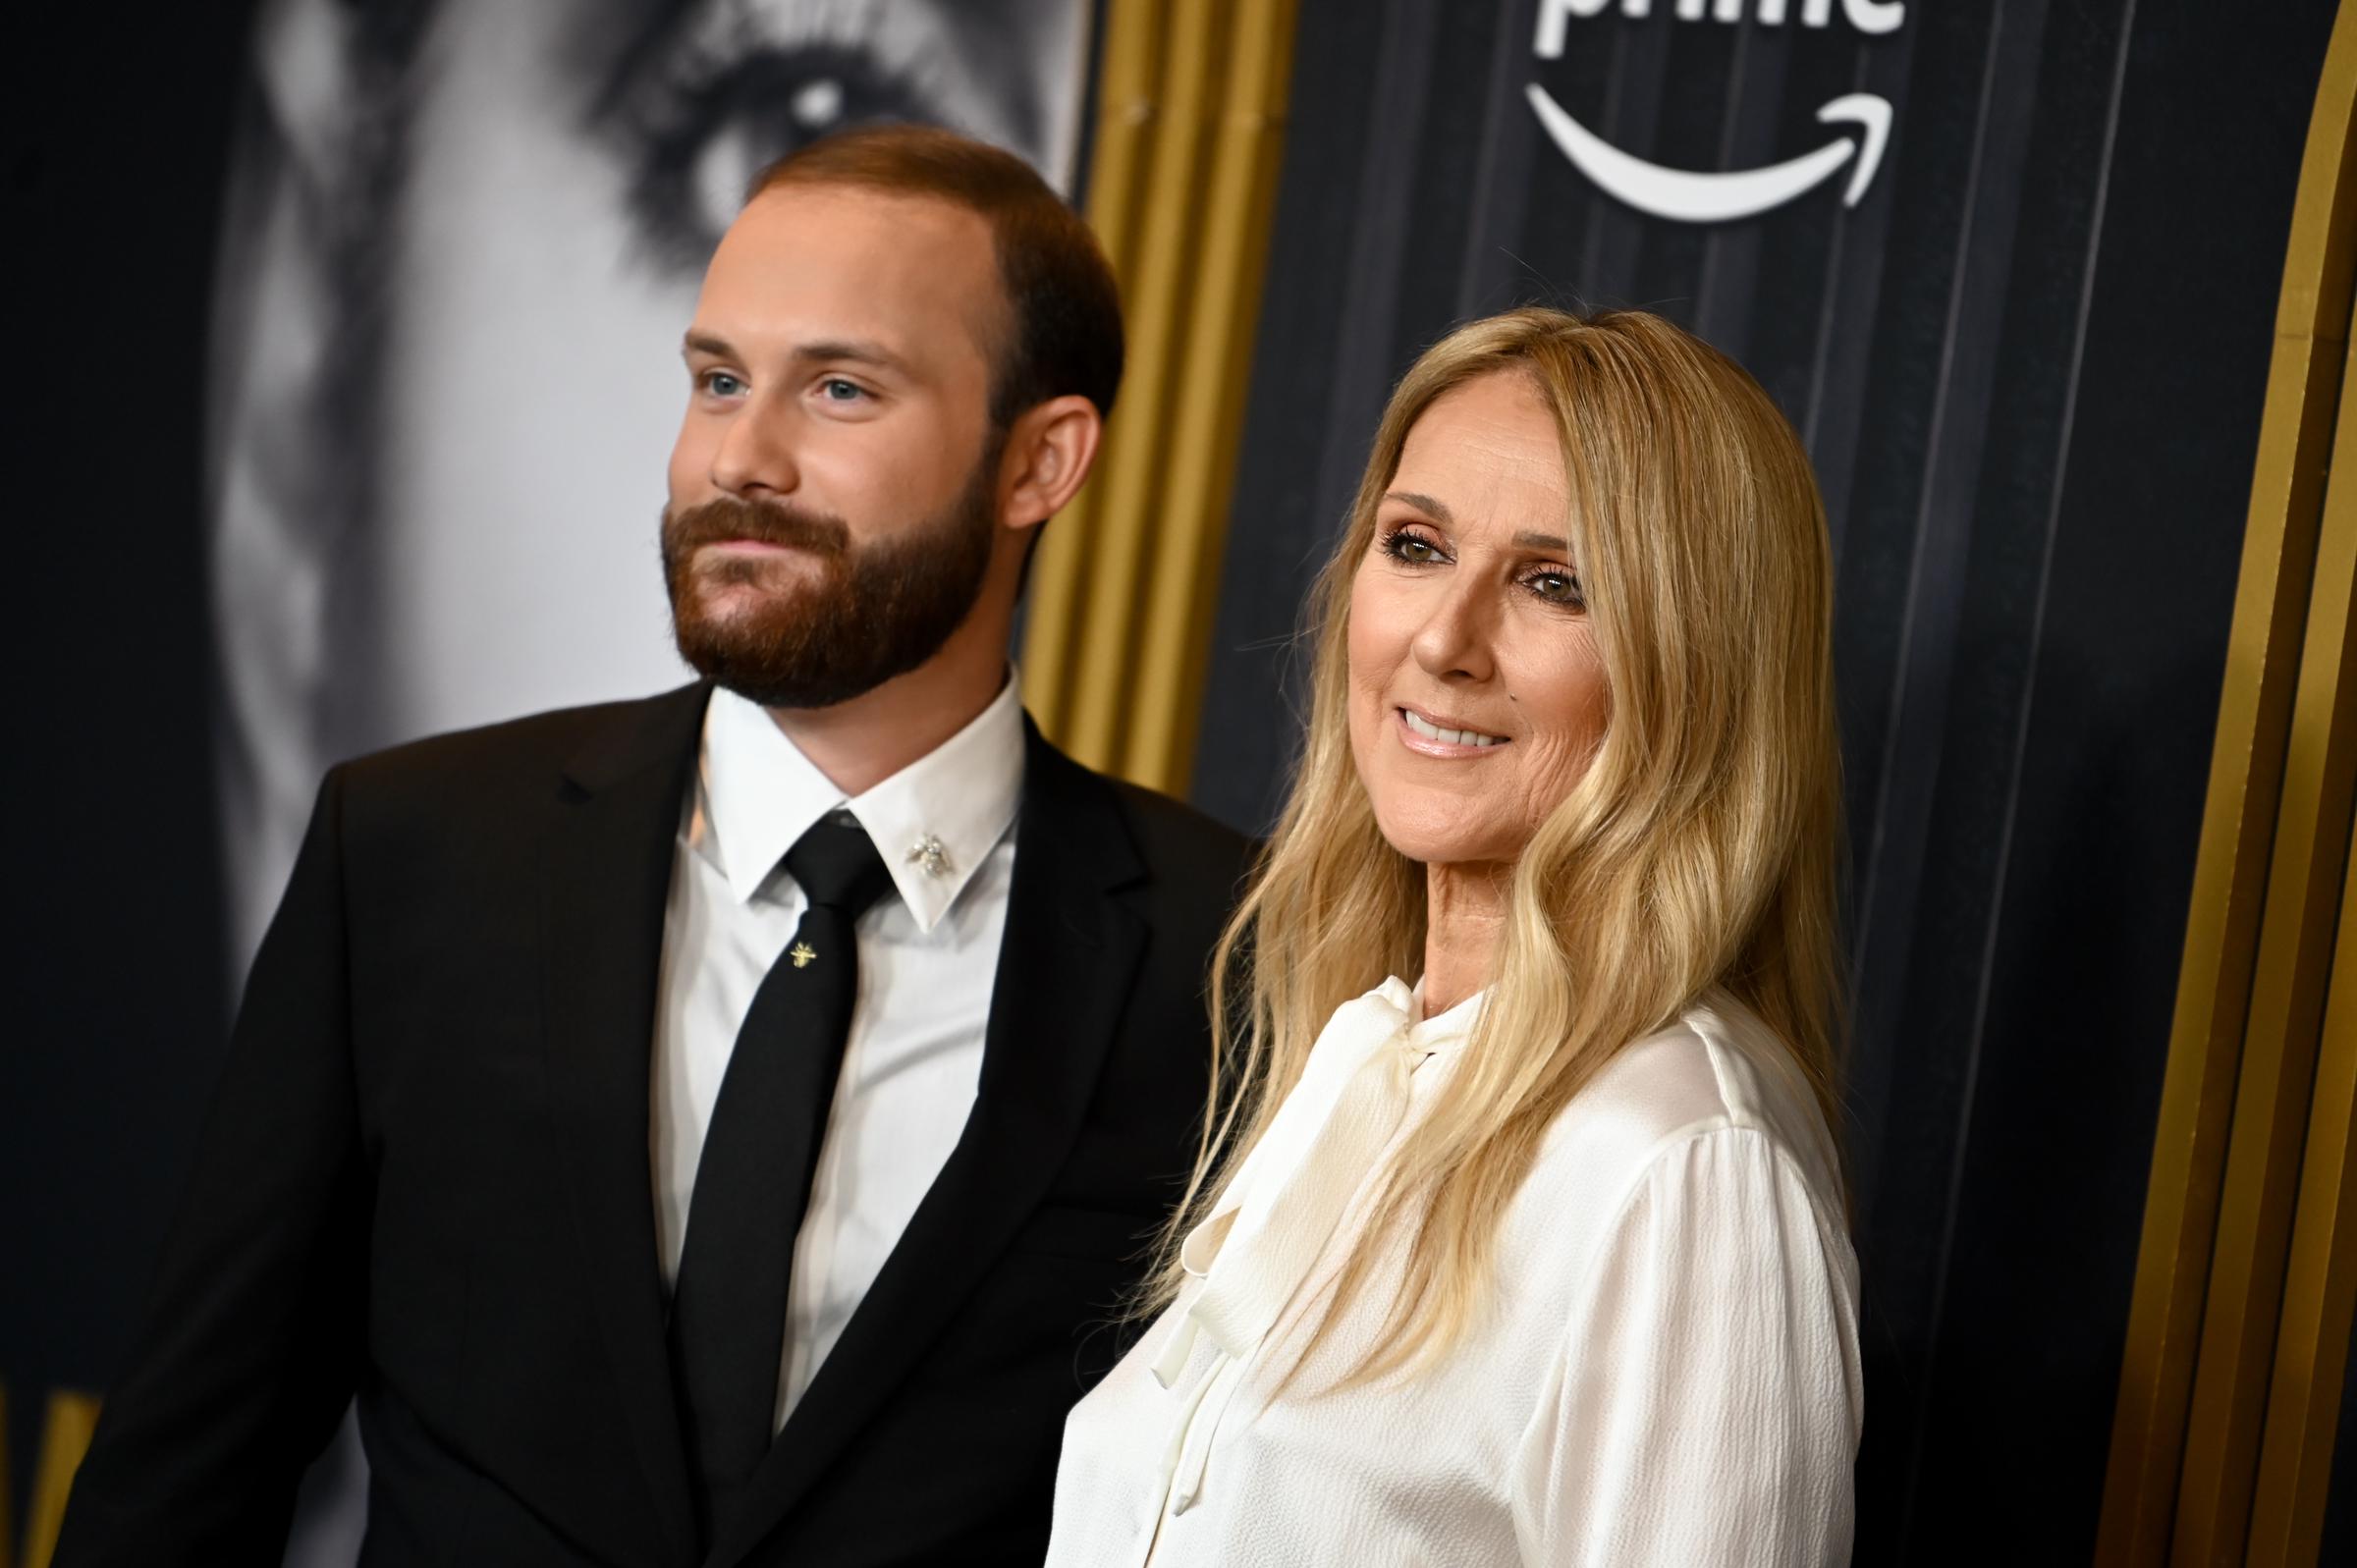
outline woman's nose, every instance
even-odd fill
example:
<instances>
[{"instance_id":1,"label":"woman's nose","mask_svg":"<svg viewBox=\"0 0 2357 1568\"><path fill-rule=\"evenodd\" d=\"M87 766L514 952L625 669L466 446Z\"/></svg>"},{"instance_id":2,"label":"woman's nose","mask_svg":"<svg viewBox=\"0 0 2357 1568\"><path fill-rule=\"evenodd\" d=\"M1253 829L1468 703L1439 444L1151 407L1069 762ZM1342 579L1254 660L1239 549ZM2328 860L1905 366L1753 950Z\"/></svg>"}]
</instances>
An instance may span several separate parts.
<instances>
[{"instance_id":1,"label":"woman's nose","mask_svg":"<svg viewBox=\"0 0 2357 1568\"><path fill-rule=\"evenodd\" d=\"M1492 645L1494 612L1489 596L1472 584L1453 585L1437 600L1412 639L1410 651L1420 668L1437 679L1485 681L1494 672Z\"/></svg>"}]
</instances>

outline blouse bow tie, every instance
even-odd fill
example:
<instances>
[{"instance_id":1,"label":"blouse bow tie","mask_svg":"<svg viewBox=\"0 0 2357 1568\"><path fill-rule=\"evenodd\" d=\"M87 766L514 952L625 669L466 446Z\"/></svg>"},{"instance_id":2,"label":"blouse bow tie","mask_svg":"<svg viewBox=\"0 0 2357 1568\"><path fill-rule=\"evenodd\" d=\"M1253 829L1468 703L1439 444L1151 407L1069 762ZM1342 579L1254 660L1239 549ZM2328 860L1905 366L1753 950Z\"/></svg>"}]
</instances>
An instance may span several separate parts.
<instances>
[{"instance_id":1,"label":"blouse bow tie","mask_svg":"<svg viewBox=\"0 0 2357 1568\"><path fill-rule=\"evenodd\" d=\"M1299 1288L1406 1113L1415 1005L1408 986L1395 978L1337 1010L1310 1052L1302 1076L1207 1218L1190 1231L1182 1244L1181 1265L1203 1282L1151 1364L1154 1377L1185 1401L1164 1467L1172 1513L1183 1513L1199 1495L1209 1448L1227 1405L1286 1307ZM1177 1387L1200 1340L1207 1337L1216 1351L1188 1388Z\"/></svg>"}]
</instances>

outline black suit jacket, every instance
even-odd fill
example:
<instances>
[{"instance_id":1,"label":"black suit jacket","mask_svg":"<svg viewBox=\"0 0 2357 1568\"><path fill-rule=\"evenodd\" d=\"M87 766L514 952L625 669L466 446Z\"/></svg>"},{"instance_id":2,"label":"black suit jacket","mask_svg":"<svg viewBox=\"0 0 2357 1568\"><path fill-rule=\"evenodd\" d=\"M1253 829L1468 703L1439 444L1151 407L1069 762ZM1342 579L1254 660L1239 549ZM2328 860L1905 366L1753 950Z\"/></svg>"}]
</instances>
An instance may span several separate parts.
<instances>
[{"instance_id":1,"label":"black suit jacket","mask_svg":"<svg viewBox=\"0 0 2357 1568\"><path fill-rule=\"evenodd\" d=\"M409 745L331 772L280 910L256 959L219 1091L135 1356L110 1395L71 1501L58 1565L276 1563L299 1476L356 1392L371 1470L368 1564L689 1566L699 1561L665 1339L649 1156L650 1054L666 896L707 692L693 687L644 701L574 710ZM1037 1563L1065 1412L1118 1352L1118 1303L1191 1159L1206 1088L1206 959L1243 868L1244 841L1180 805L1088 773L1029 730L1014 873L976 1102L960 1141L764 1463L751 1517L700 1561L731 1564Z\"/></svg>"}]
</instances>

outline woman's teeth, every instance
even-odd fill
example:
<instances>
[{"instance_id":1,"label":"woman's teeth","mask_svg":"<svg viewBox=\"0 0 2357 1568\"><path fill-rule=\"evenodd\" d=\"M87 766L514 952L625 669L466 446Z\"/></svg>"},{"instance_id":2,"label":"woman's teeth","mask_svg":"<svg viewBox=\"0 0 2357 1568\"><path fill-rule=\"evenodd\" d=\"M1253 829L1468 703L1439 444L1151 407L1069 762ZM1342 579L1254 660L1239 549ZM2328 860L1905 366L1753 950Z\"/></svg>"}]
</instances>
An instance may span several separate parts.
<instances>
[{"instance_id":1,"label":"woman's teeth","mask_svg":"<svg viewBox=\"0 0 2357 1568\"><path fill-rule=\"evenodd\" d=\"M1466 730L1453 730L1438 727L1410 709L1400 709L1409 729L1418 735L1448 743L1480 747L1503 743L1503 737Z\"/></svg>"}]
</instances>

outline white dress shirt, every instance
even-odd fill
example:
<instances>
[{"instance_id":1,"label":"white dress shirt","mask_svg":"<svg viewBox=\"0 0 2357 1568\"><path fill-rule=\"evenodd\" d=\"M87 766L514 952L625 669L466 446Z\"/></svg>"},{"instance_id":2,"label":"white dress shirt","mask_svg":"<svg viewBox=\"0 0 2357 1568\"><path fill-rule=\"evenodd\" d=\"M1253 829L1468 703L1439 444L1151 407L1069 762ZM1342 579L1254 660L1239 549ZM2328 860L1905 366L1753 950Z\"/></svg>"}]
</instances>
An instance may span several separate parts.
<instances>
[{"instance_id":1,"label":"white dress shirt","mask_svg":"<svg viewBox=\"0 0 2357 1568\"><path fill-rule=\"evenodd\" d=\"M859 819L891 872L895 888L857 922L858 997L793 1268L775 1422L782 1427L871 1284L962 1132L975 1097L1012 874L1024 744L1020 702L1013 679L981 714L936 750L856 797L846 797L755 703L716 689L707 708L696 785L682 827L667 906L653 1058L650 1128L657 1236L666 1282L676 1279L700 1155L736 1037L762 980L792 938L806 900L780 861L805 830L838 806Z\"/></svg>"},{"instance_id":2,"label":"white dress shirt","mask_svg":"<svg viewBox=\"0 0 2357 1568\"><path fill-rule=\"evenodd\" d=\"M1851 1468L1862 1418L1856 1271L1832 1147L1812 1097L1780 1042L1740 1004L1714 991L1675 1025L1622 1050L1555 1120L1502 1223L1487 1306L1442 1359L1354 1387L1334 1386L1376 1340L1400 1275L1409 1230L1380 1238L1377 1269L1305 1362L1309 1308L1326 1300L1344 1251L1363 1231L1374 1182L1462 1052L1482 998L1422 1023L1410 990L1396 980L1338 1010L1267 1134L1181 1255L1192 1277L1177 1302L1068 1419L1056 1491L1049 1568L1289 1568L1295 1564L1412 1565L1588 1564L1631 1568L1846 1563L1851 1532Z\"/></svg>"}]
</instances>

